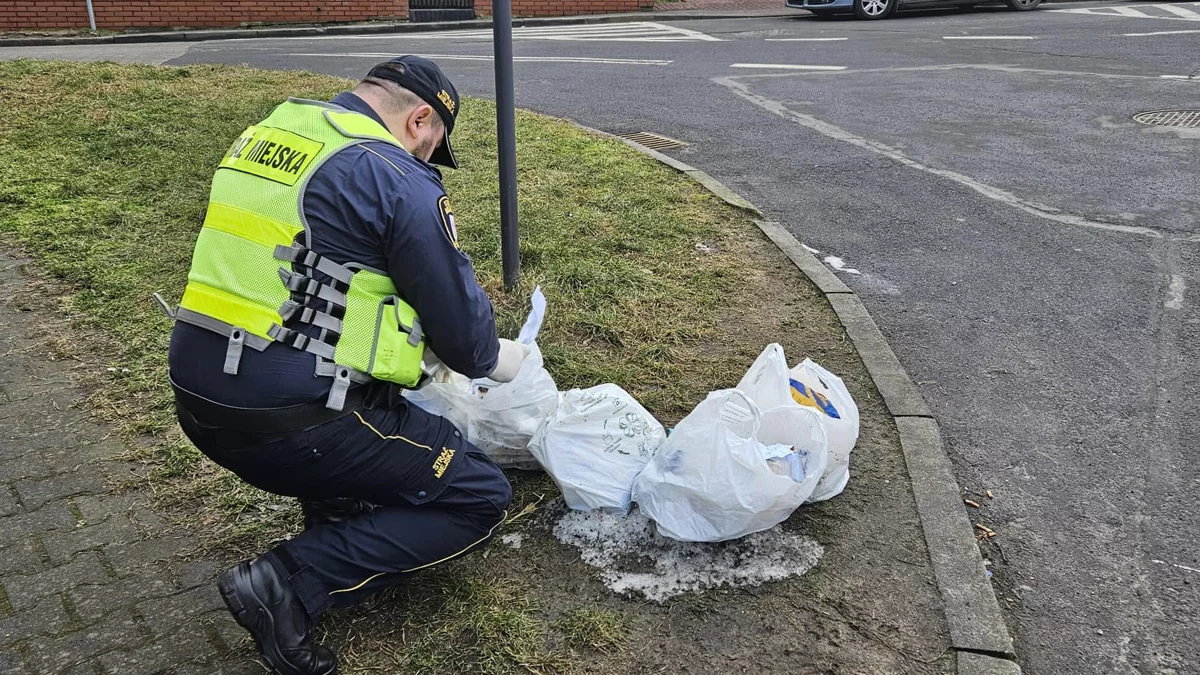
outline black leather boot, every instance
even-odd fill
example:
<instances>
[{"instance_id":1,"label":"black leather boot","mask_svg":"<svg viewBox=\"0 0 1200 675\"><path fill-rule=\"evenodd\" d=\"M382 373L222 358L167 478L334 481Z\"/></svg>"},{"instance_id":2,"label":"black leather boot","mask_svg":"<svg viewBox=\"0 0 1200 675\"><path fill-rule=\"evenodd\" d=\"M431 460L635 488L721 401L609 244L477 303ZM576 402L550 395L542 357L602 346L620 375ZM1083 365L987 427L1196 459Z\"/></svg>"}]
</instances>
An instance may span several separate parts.
<instances>
[{"instance_id":1,"label":"black leather boot","mask_svg":"<svg viewBox=\"0 0 1200 675\"><path fill-rule=\"evenodd\" d=\"M310 529L317 525L340 523L370 512L374 509L374 505L368 502L351 498L330 498L319 500L300 500L302 510L304 518L304 529Z\"/></svg>"},{"instance_id":2,"label":"black leather boot","mask_svg":"<svg viewBox=\"0 0 1200 675\"><path fill-rule=\"evenodd\" d=\"M332 651L315 643L311 637L311 621L299 598L286 579L264 556L251 561L243 562L221 575L218 586L225 603L239 625L251 633L263 658L277 675L336 675L336 657Z\"/></svg>"}]
</instances>

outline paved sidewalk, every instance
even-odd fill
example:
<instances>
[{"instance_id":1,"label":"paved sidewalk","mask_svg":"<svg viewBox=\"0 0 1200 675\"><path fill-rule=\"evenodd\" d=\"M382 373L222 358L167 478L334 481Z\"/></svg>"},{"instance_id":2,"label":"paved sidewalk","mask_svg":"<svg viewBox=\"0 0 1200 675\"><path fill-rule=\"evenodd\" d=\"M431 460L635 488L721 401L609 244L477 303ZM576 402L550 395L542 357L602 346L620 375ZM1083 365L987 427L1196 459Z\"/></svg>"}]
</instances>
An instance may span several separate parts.
<instances>
[{"instance_id":1,"label":"paved sidewalk","mask_svg":"<svg viewBox=\"0 0 1200 675\"><path fill-rule=\"evenodd\" d=\"M74 405L82 394L70 375L77 362L51 360L50 343L56 333L69 336L70 326L33 306L52 304L25 291L33 280L21 272L22 262L0 252L0 443L0 672L9 675L201 675L262 673L261 667L246 658L249 638L227 615L213 582L221 567L213 560L187 558L189 542L149 507L152 501L141 466L119 460L126 446Z\"/></svg>"}]
</instances>

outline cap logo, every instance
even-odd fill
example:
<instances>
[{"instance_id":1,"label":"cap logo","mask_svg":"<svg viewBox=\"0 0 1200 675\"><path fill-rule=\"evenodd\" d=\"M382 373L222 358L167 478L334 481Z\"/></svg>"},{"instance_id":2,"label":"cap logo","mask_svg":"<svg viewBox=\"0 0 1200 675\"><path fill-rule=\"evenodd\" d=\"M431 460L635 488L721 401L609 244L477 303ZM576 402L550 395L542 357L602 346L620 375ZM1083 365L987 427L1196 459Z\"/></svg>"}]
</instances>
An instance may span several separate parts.
<instances>
[{"instance_id":1,"label":"cap logo","mask_svg":"<svg viewBox=\"0 0 1200 675\"><path fill-rule=\"evenodd\" d=\"M456 115L455 110L456 106L454 101L447 91L443 90L438 92L437 97L445 106L451 115L452 116Z\"/></svg>"}]
</instances>

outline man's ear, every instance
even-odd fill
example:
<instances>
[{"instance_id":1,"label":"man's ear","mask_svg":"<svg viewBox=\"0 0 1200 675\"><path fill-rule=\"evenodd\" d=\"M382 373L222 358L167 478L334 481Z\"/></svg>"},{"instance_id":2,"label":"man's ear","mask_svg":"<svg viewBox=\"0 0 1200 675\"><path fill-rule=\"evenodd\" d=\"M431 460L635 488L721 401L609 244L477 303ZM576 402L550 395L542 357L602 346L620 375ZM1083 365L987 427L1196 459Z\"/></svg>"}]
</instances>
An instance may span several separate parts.
<instances>
[{"instance_id":1,"label":"man's ear","mask_svg":"<svg viewBox=\"0 0 1200 675\"><path fill-rule=\"evenodd\" d=\"M410 131L414 136L420 128L424 126L429 126L433 124L434 115L434 111L430 105L423 104L416 107L409 116L408 122L410 126Z\"/></svg>"}]
</instances>

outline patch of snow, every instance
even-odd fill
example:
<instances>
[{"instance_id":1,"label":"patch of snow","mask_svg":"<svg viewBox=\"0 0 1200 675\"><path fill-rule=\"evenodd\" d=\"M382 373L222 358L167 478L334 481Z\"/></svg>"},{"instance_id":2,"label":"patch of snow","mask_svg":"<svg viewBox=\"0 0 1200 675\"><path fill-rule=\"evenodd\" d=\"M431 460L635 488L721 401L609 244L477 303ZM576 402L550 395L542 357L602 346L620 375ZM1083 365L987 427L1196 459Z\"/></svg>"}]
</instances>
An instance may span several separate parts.
<instances>
[{"instance_id":1,"label":"patch of snow","mask_svg":"<svg viewBox=\"0 0 1200 675\"><path fill-rule=\"evenodd\" d=\"M619 594L640 594L650 601L661 602L671 597L689 592L697 593L724 586L736 587L751 586L801 575L814 568L823 554L823 548L813 538L784 531L778 527L733 541L717 543L696 543L680 542L658 535L651 520L635 508L628 516L618 516L595 511L569 511L554 525L554 534L561 541L579 548L584 563L599 569L601 578L608 588Z\"/></svg>"},{"instance_id":2,"label":"patch of snow","mask_svg":"<svg viewBox=\"0 0 1200 675\"><path fill-rule=\"evenodd\" d=\"M1165 304L1166 309L1178 310L1182 309L1183 305L1186 286L1182 275L1175 274L1170 276L1170 282L1167 291L1167 298Z\"/></svg>"},{"instance_id":3,"label":"patch of snow","mask_svg":"<svg viewBox=\"0 0 1200 675\"><path fill-rule=\"evenodd\" d=\"M839 257L833 255L824 257L824 262L829 265L837 271L843 272L857 275L862 273L857 269L846 267L845 261Z\"/></svg>"}]
</instances>

